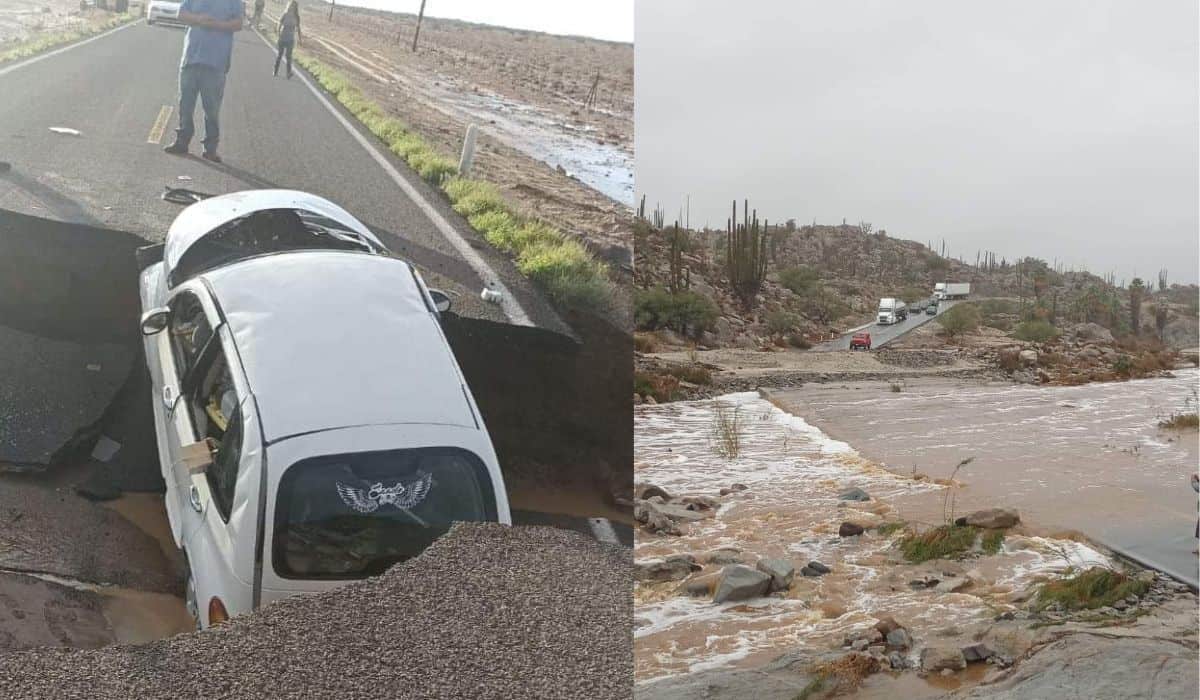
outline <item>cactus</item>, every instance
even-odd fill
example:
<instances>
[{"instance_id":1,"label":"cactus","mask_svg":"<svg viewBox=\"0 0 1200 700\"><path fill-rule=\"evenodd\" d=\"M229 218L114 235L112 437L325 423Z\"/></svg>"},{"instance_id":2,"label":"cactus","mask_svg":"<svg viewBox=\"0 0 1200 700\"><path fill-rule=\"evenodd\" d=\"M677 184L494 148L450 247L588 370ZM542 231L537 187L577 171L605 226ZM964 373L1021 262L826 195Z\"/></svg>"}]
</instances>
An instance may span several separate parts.
<instances>
[{"instance_id":1,"label":"cactus","mask_svg":"<svg viewBox=\"0 0 1200 700\"><path fill-rule=\"evenodd\" d=\"M670 249L669 253L670 273L669 290L673 295L690 287L690 269L685 266L683 260L683 251L687 246L687 231L681 228L676 221L669 235Z\"/></svg>"},{"instance_id":2,"label":"cactus","mask_svg":"<svg viewBox=\"0 0 1200 700\"><path fill-rule=\"evenodd\" d=\"M767 262L766 237L766 222L759 223L756 212L750 213L747 199L744 206L742 224L737 223L736 199L733 203L732 215L727 224L726 259L726 272L732 289L747 308L752 308L765 277Z\"/></svg>"}]
</instances>

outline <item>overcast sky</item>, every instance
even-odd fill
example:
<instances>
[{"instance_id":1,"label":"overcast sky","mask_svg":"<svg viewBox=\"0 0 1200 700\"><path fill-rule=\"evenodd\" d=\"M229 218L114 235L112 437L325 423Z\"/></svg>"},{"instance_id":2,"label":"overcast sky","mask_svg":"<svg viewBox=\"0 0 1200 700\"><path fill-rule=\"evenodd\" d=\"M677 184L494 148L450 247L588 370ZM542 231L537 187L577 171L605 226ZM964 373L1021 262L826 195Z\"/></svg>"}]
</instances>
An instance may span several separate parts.
<instances>
[{"instance_id":1,"label":"overcast sky","mask_svg":"<svg viewBox=\"0 0 1200 700\"><path fill-rule=\"evenodd\" d=\"M426 0L426 16L464 20L479 23L565 35L581 35L615 41L629 42L633 40L633 0ZM416 14L420 6L420 0L337 0L342 4Z\"/></svg>"},{"instance_id":2,"label":"overcast sky","mask_svg":"<svg viewBox=\"0 0 1200 700\"><path fill-rule=\"evenodd\" d=\"M992 249L1002 256L1033 255L1131 279L1136 274L1150 280L1165 266L1173 281L1197 281L1200 177L1198 79L1200 20L1197 0L1091 0L1013 3L952 0L842 0L637 0L635 24L636 188L672 215L691 194L691 223L723 227L732 198L747 198L767 219L827 223L868 221L896 236L923 241L947 239L948 252L974 261L977 249Z\"/></svg>"}]
</instances>

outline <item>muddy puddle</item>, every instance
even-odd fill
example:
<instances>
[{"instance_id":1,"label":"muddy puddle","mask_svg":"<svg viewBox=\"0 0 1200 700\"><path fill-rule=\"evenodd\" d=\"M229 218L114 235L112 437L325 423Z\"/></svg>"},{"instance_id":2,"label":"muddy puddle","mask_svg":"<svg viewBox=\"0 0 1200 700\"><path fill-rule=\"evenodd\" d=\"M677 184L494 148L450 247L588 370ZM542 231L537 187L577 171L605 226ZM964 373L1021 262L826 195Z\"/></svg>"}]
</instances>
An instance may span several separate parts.
<instances>
[{"instance_id":1,"label":"muddy puddle","mask_svg":"<svg viewBox=\"0 0 1200 700\"><path fill-rule=\"evenodd\" d=\"M763 557L789 559L797 569L815 559L833 572L813 579L797 575L788 593L733 603L715 604L708 598L682 595L679 582L638 584L635 594L635 677L640 681L717 668L752 668L792 652L822 653L839 648L846 634L872 625L880 616L889 615L908 628L915 639L931 639L949 629L987 621L1034 581L1067 568L1107 561L1106 556L1082 543L1009 533L998 554L964 561L922 565L900 563L894 545L899 533L885 534L869 529L862 537L838 537L838 526L846 520L869 526L905 518L900 500L922 495L938 497L944 487L894 474L795 415L789 414L751 392L718 398L727 417L736 415L741 435L740 454L732 460L720 456L714 448L717 409L712 401L683 402L637 409L635 416L635 480L659 486L675 496L717 496L721 488L743 483L747 490L722 497L714 517L688 525L682 537L638 534L635 560L688 552L700 558L718 548L737 548L746 564ZM965 582L960 593L910 588L909 581L927 577ZM857 503L839 501L838 492L851 487L864 488L873 500ZM721 567L709 564L700 574L718 571Z\"/></svg>"},{"instance_id":2,"label":"muddy puddle","mask_svg":"<svg viewBox=\"0 0 1200 700\"><path fill-rule=\"evenodd\" d=\"M933 478L945 477L962 458L975 459L957 477L964 485L957 496L960 508L1013 507L1020 511L1024 520L1045 532L1075 531L1128 551L1195 582L1197 566L1195 555L1196 496L1188 484L1198 462L1200 439L1196 431L1163 431L1157 423L1174 412L1195 412L1198 370L1178 370L1173 377L1066 387L988 385L956 380L924 380L907 383L899 393L882 384L808 386L773 394L784 405L837 438L852 443L860 453L900 475L924 473ZM937 519L941 499L918 495L899 499L899 505L914 518Z\"/></svg>"}]
</instances>

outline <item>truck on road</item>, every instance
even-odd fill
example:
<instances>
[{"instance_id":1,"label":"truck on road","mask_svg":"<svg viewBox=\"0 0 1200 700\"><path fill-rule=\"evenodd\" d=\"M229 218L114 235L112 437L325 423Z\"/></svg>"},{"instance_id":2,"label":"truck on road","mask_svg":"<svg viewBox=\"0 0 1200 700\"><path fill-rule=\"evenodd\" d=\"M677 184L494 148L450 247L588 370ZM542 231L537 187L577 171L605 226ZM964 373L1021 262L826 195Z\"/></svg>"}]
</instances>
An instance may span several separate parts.
<instances>
[{"instance_id":1,"label":"truck on road","mask_svg":"<svg viewBox=\"0 0 1200 700\"><path fill-rule=\"evenodd\" d=\"M934 295L937 300L958 299L966 299L970 292L970 283L936 283L934 289Z\"/></svg>"},{"instance_id":2,"label":"truck on road","mask_svg":"<svg viewBox=\"0 0 1200 700\"><path fill-rule=\"evenodd\" d=\"M902 300L895 298L882 298L879 303L877 315L877 325L889 325L907 319L907 306Z\"/></svg>"}]
</instances>

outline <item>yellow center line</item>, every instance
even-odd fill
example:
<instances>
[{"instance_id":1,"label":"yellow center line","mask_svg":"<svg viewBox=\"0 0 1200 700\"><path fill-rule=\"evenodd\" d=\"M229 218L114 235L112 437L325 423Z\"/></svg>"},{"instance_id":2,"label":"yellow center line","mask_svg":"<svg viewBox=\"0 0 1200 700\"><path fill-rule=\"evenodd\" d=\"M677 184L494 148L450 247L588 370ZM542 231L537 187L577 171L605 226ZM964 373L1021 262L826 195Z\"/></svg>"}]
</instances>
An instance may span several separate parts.
<instances>
[{"instance_id":1,"label":"yellow center line","mask_svg":"<svg viewBox=\"0 0 1200 700\"><path fill-rule=\"evenodd\" d=\"M171 105L164 105L161 109L151 129L147 139L148 143L156 144L160 143L170 118L173 108Z\"/></svg>"}]
</instances>

